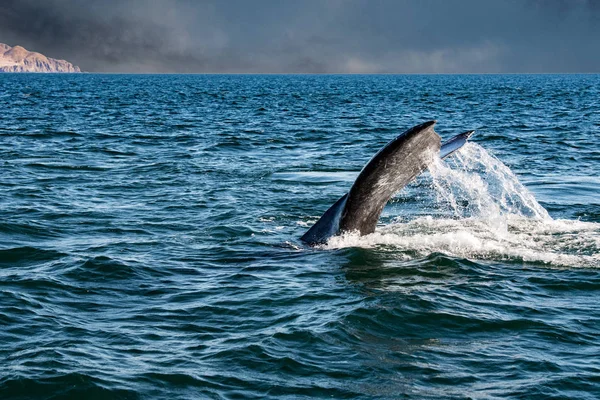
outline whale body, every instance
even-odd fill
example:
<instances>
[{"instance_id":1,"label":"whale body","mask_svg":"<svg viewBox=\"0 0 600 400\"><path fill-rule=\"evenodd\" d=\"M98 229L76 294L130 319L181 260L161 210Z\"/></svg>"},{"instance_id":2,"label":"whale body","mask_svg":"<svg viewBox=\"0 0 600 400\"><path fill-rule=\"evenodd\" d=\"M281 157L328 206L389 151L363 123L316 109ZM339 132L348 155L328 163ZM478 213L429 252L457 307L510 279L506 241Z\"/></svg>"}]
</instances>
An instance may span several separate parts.
<instances>
[{"instance_id":1,"label":"whale body","mask_svg":"<svg viewBox=\"0 0 600 400\"><path fill-rule=\"evenodd\" d=\"M435 121L429 121L409 129L385 145L363 168L349 191L330 207L316 223L302 236L301 240L311 245L326 243L329 238L342 233L355 231L362 235L366 235L374 232L380 216L386 204L393 195L413 180L428 167L435 157L445 158L463 146L475 131L468 131L455 136L442 144L440 136L434 131Z\"/></svg>"}]
</instances>

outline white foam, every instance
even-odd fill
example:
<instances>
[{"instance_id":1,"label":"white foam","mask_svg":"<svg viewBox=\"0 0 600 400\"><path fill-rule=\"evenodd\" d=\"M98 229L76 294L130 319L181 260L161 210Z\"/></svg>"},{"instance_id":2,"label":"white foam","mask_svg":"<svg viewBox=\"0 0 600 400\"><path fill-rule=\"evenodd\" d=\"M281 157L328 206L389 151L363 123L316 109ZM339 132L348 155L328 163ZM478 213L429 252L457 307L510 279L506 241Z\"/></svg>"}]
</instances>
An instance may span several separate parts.
<instances>
[{"instance_id":1,"label":"white foam","mask_svg":"<svg viewBox=\"0 0 600 400\"><path fill-rule=\"evenodd\" d=\"M507 260L542 263L563 266L600 267L600 224L563 220L545 220L520 217L510 217L498 224L486 220L473 218L461 219L434 219L430 217L421 217L407 223L395 223L382 227L372 234L363 236L353 233L331 238L324 248L333 249L348 247L360 247L391 246L403 253L402 258L422 257L437 252L456 257L487 260Z\"/></svg>"},{"instance_id":2,"label":"white foam","mask_svg":"<svg viewBox=\"0 0 600 400\"><path fill-rule=\"evenodd\" d=\"M420 217L404 222L396 221L386 226L379 227L375 233L361 237L357 234L348 234L331 238L324 248L391 246L400 251L402 258L422 257L437 251L451 256L475 259L533 262L562 266L600 267L600 223L552 219L547 212L518 180L509 168L478 145L472 143L467 145L449 162L436 161L430 169L430 186L433 192L433 203L425 206L432 207L441 218Z\"/></svg>"}]
</instances>

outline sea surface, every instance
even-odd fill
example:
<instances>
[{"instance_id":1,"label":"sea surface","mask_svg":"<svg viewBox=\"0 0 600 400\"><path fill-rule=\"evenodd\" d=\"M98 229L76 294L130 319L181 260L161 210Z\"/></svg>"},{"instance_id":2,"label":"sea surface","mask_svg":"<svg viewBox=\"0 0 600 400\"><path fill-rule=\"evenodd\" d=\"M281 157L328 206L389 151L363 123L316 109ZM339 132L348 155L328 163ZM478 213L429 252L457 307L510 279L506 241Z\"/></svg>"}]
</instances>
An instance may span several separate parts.
<instances>
[{"instance_id":1,"label":"sea surface","mask_svg":"<svg viewBox=\"0 0 600 400\"><path fill-rule=\"evenodd\" d=\"M347 398L458 399L599 399L600 391L600 75L202 75L0 74L0 399L247 399ZM298 238L349 188L362 167L383 145L413 125L434 119L442 139L475 128L472 142L447 160L439 162L391 199L374 234L362 237L350 233L317 247L307 247Z\"/></svg>"}]
</instances>

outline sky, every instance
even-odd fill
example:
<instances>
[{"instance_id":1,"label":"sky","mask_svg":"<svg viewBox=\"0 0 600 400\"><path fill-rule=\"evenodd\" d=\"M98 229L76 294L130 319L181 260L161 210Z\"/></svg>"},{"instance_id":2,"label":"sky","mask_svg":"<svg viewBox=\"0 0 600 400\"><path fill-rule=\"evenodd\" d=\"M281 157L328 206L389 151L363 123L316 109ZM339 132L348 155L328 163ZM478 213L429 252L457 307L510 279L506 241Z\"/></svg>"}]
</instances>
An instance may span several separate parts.
<instances>
[{"instance_id":1,"label":"sky","mask_svg":"<svg viewBox=\"0 0 600 400\"><path fill-rule=\"evenodd\" d=\"M204 0L0 0L0 42L12 46L19 45L50 57L67 60L89 72L162 73L559 73L600 72L600 0Z\"/></svg>"}]
</instances>

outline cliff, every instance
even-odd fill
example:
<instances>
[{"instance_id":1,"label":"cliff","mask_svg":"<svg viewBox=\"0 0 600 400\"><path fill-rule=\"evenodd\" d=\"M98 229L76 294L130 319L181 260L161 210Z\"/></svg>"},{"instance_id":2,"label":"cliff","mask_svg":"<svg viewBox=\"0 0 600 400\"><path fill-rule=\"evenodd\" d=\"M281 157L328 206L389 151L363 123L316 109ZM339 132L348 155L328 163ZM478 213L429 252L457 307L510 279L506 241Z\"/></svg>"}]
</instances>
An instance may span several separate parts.
<instances>
[{"instance_id":1,"label":"cliff","mask_svg":"<svg viewBox=\"0 0 600 400\"><path fill-rule=\"evenodd\" d=\"M45 55L35 52L31 52L20 46L11 47L0 42L0 72L35 72L50 73L54 72L67 73L81 72L80 68L64 60L58 60L44 56Z\"/></svg>"}]
</instances>

